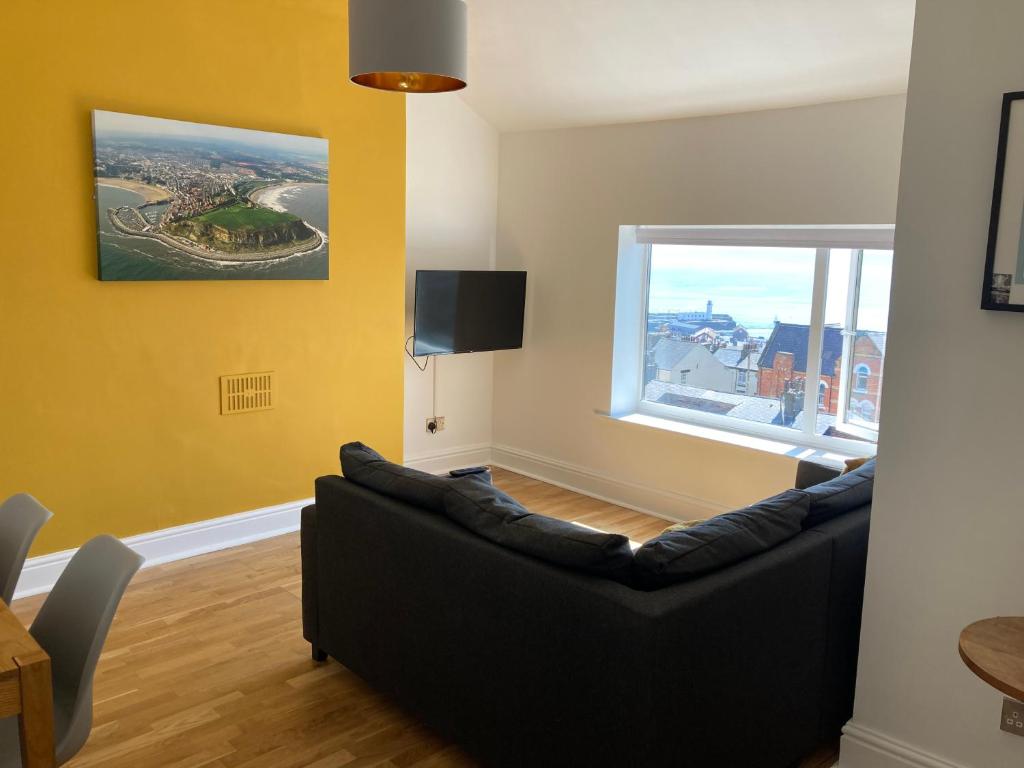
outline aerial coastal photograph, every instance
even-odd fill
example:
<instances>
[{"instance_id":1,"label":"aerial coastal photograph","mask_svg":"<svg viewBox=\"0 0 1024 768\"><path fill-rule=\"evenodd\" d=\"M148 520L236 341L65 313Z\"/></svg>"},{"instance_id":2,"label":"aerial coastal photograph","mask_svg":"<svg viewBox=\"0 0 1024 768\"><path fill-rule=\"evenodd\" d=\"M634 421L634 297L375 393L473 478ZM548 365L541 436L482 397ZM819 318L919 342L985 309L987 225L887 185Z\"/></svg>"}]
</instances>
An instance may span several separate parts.
<instances>
[{"instance_id":1,"label":"aerial coastal photograph","mask_svg":"<svg viewBox=\"0 0 1024 768\"><path fill-rule=\"evenodd\" d=\"M324 139L186 122L103 111L93 111L93 124L100 280L109 281L259 279L328 279L328 142Z\"/></svg>"}]
</instances>

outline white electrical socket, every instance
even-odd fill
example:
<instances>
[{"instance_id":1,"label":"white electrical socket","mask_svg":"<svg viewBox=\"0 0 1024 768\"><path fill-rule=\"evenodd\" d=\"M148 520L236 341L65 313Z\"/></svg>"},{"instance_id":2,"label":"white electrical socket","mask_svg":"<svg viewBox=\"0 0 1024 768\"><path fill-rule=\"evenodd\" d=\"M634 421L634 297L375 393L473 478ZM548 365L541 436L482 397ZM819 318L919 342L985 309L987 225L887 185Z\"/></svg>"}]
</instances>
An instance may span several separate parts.
<instances>
[{"instance_id":1,"label":"white electrical socket","mask_svg":"<svg viewBox=\"0 0 1024 768\"><path fill-rule=\"evenodd\" d=\"M1024 702L1016 701L1009 698L1004 698L1000 725L1001 730L1021 736L1024 736Z\"/></svg>"},{"instance_id":2,"label":"white electrical socket","mask_svg":"<svg viewBox=\"0 0 1024 768\"><path fill-rule=\"evenodd\" d=\"M426 419L426 431L431 434L435 434L445 429L445 417L441 416L431 417Z\"/></svg>"}]
</instances>

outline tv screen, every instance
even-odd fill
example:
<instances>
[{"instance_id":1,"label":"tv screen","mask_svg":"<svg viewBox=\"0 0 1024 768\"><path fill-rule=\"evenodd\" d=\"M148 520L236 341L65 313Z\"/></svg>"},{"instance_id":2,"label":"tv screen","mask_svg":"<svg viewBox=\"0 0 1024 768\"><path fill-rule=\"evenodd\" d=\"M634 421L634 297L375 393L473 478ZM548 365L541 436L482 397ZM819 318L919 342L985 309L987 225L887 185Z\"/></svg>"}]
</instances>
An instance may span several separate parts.
<instances>
[{"instance_id":1,"label":"tv screen","mask_svg":"<svg viewBox=\"0 0 1024 768\"><path fill-rule=\"evenodd\" d=\"M414 355L448 354L518 348L522 346L526 280L526 271L459 271L417 270L416 275L414 321Z\"/></svg>"}]
</instances>

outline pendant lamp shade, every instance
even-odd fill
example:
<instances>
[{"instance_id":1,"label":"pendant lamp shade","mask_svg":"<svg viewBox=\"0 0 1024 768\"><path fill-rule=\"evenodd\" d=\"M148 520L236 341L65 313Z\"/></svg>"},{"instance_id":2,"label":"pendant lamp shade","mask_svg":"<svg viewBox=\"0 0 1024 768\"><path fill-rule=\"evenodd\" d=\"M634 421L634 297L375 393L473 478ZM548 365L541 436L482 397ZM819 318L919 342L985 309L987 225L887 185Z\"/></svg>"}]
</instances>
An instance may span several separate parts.
<instances>
[{"instance_id":1,"label":"pendant lamp shade","mask_svg":"<svg viewBox=\"0 0 1024 768\"><path fill-rule=\"evenodd\" d=\"M464 0L349 0L349 63L350 79L356 84L383 90L428 93L458 90L466 86L467 8Z\"/></svg>"}]
</instances>

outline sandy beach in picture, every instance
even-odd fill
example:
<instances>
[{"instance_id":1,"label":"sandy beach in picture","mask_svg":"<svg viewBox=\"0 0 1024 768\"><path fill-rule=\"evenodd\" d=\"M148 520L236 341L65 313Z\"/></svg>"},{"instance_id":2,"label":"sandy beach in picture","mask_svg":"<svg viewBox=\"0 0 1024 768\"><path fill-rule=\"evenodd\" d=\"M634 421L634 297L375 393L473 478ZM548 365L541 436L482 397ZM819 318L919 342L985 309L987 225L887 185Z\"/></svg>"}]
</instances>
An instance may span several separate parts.
<instances>
[{"instance_id":1,"label":"sandy beach in picture","mask_svg":"<svg viewBox=\"0 0 1024 768\"><path fill-rule=\"evenodd\" d=\"M106 186L123 189L137 194L143 197L145 203L153 203L165 201L171 199L171 193L164 189L137 181L119 178L104 178L97 178L97 184L101 186Z\"/></svg>"}]
</instances>

